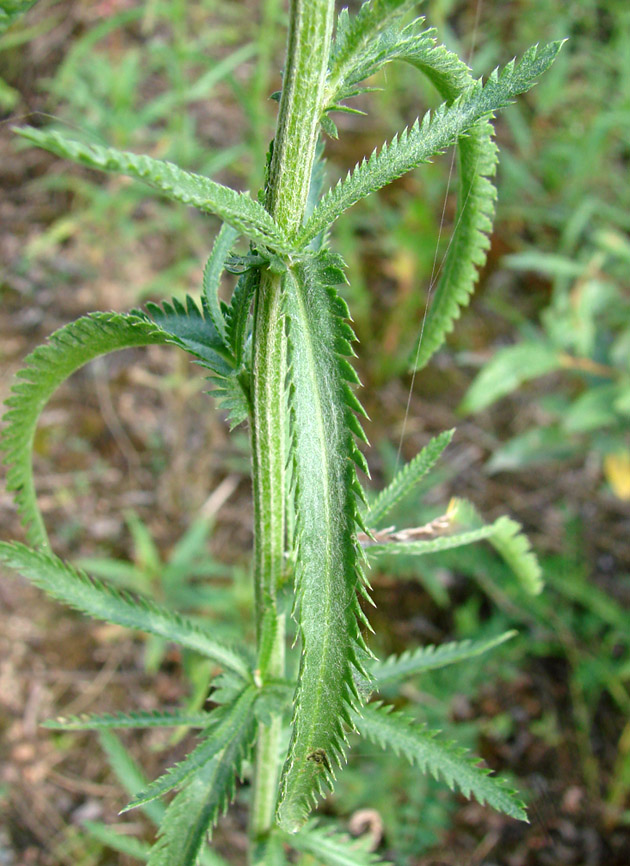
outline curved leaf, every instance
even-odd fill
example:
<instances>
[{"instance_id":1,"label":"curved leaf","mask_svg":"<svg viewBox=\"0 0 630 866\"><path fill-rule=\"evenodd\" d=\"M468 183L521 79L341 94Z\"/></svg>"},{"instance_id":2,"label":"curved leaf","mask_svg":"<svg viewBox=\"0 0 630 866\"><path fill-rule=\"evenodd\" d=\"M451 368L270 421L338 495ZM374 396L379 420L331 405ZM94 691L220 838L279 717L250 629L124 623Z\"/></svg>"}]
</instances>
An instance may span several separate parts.
<instances>
[{"instance_id":1,"label":"curved leaf","mask_svg":"<svg viewBox=\"0 0 630 866\"><path fill-rule=\"evenodd\" d=\"M561 368L563 363L562 353L553 347L548 345L542 340L535 341L527 341L499 349L483 367L470 386L459 408L461 412L468 413L480 411L518 388L523 383L547 374Z\"/></svg>"},{"instance_id":2,"label":"curved leaf","mask_svg":"<svg viewBox=\"0 0 630 866\"><path fill-rule=\"evenodd\" d=\"M48 544L46 531L37 505L32 465L32 444L39 416L51 395L62 382L83 365L97 356L124 348L169 343L169 335L156 325L141 317L109 313L93 313L61 328L53 334L45 345L39 347L26 358L26 366L17 374L21 381L14 385L6 404L9 410L3 418L7 423L2 435L2 446L5 453L4 462L10 466L7 476L7 488L15 493L15 501L22 523L26 526L28 543L45 548Z\"/></svg>"},{"instance_id":3,"label":"curved leaf","mask_svg":"<svg viewBox=\"0 0 630 866\"><path fill-rule=\"evenodd\" d=\"M492 545L510 567L518 578L526 591L533 595L539 594L543 589L542 569L527 537L523 532L522 525L506 516L502 516L493 524L494 532L489 540Z\"/></svg>"},{"instance_id":4,"label":"curved leaf","mask_svg":"<svg viewBox=\"0 0 630 866\"><path fill-rule=\"evenodd\" d=\"M204 176L188 172L169 162L157 160L147 156L100 146L96 144L85 144L55 132L25 127L14 130L20 135L35 144L57 155L94 169L126 175L142 181L162 192L169 198L194 207L204 212L215 214L238 231L261 242L279 252L291 252L282 232L261 204L250 197L248 193L241 193L215 182Z\"/></svg>"}]
</instances>

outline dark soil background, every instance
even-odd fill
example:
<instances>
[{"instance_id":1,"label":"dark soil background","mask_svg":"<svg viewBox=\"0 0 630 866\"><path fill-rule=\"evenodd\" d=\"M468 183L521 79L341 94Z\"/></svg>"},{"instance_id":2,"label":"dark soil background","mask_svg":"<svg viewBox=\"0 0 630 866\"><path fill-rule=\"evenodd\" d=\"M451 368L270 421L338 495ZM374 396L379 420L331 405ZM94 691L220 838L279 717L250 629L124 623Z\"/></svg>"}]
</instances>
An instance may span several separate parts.
<instances>
[{"instance_id":1,"label":"dark soil background","mask_svg":"<svg viewBox=\"0 0 630 866\"><path fill-rule=\"evenodd\" d=\"M199 511L215 517L210 549L217 559L247 569L252 542L246 430L230 437L197 369L177 354L155 348L115 354L82 370L59 390L42 417L34 452L40 502L56 553L65 558L92 555L130 556L131 545L123 514L131 508L144 520L160 550L167 553ZM82 836L81 823L88 818L114 823L125 798L92 734L59 734L38 727L43 720L59 714L157 708L184 702L188 688L178 650L171 649L156 675L144 671L142 639L117 627L91 623L51 602L25 583L3 574L0 584L0 863L9 866L48 866L132 863ZM455 411L476 371L456 363L457 350L485 352L511 338L505 322L484 303L497 280L505 284L506 298L529 316L546 303L550 287L541 278L531 281L502 271L501 256L517 248L525 226L498 220L479 290L445 351L415 380L407 419L405 415L410 379L405 374L383 381L379 373L382 349L366 340L358 350L364 402L372 420L365 427L373 447L369 457L377 483L385 473L381 442L397 443L403 432L403 455L410 459L433 435L455 426L458 432L446 456L450 474L430 495L437 503L457 494L471 499L488 520L507 512L523 523L536 549L545 556L564 551L567 508L578 523L589 580L627 610L630 599L630 506L603 484L599 465L590 459L546 464L529 471L488 475L483 466L498 443L537 420L539 398L533 386L474 417L463 419ZM474 864L521 866L624 866L630 862L629 800L612 810L604 797L624 747L629 754L628 720L605 692L592 714L595 723L585 738L570 686L567 654L524 656L518 676L487 681L473 694L452 695L451 718L479 724L477 750L492 768L513 774L532 794L531 824L525 827L462 798L440 845L411 859L416 866ZM140 234L120 256L80 230L37 253L37 238L77 204L69 188L46 188L40 181L61 171L86 176L43 152L16 146L10 125L23 119L40 124L52 105L41 83L54 75L70 45L118 4L67 2L52 4L44 2L27 19L33 28L53 10L56 22L7 55L2 71L20 101L0 128L1 399L27 354L56 328L92 309L126 309L139 303L137 293L177 257L172 239ZM439 609L421 585L374 572L375 624L389 650L458 639L453 608ZM375 317L404 301L409 287L393 274L382 248L359 226ZM244 117L227 88L220 86L210 103L192 107L199 125L231 144L237 140ZM185 753L193 737L169 746L168 733L157 731L123 737L150 777ZM346 139L331 144L331 164L344 167L384 136L377 116L353 121ZM239 803L220 824L215 847L232 863L244 863L246 811ZM454 571L446 580L455 603L477 595L484 610L496 602ZM10 494L0 492L1 537L23 539ZM463 2L451 11L450 26L463 33L476 9ZM171 291L197 290L205 250L199 249L199 261ZM507 739L486 734L489 721L504 714L513 721ZM240 14L256 24L257 3L232 4L231 21ZM535 723L553 715L560 736L544 737ZM195 232L215 233L217 224L191 217ZM378 852L391 857L396 848L386 831ZM388 341L395 346L400 336L395 318L389 318ZM131 819L148 840L152 832L142 816ZM243 176L225 171L219 179L243 185ZM226 26L219 9L209 10L210 20ZM414 178L402 182L401 192L416 191ZM119 38L132 42L140 36L132 29ZM584 752L594 771L585 778ZM480 29L493 4L484 3Z\"/></svg>"}]
</instances>

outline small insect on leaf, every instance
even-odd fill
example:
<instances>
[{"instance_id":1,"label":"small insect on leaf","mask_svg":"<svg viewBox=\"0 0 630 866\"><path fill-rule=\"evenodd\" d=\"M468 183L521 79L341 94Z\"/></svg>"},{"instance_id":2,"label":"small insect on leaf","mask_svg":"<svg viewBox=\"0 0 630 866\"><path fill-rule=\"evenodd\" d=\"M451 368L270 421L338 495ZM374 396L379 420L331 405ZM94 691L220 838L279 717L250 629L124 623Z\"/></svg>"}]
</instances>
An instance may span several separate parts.
<instances>
[{"instance_id":1,"label":"small insect on leaf","mask_svg":"<svg viewBox=\"0 0 630 866\"><path fill-rule=\"evenodd\" d=\"M325 767L328 772L332 772L330 764L325 749L318 748L312 752L307 755L307 760L311 761L317 764Z\"/></svg>"}]
</instances>

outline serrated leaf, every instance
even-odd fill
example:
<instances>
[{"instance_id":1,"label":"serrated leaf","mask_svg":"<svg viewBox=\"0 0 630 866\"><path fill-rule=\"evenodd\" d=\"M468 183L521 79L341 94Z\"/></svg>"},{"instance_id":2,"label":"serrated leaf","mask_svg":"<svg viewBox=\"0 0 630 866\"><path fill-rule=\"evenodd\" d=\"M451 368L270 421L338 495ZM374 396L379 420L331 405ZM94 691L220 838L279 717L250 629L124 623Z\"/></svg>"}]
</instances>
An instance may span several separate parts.
<instances>
[{"instance_id":1,"label":"serrated leaf","mask_svg":"<svg viewBox=\"0 0 630 866\"><path fill-rule=\"evenodd\" d=\"M256 717L251 713L222 751L204 765L200 769L170 803L160 827L158 837L150 853L149 866L196 866L206 836L210 833L220 814L224 812L234 795L236 778L241 772L243 761L248 757L256 730Z\"/></svg>"},{"instance_id":2,"label":"serrated leaf","mask_svg":"<svg viewBox=\"0 0 630 866\"><path fill-rule=\"evenodd\" d=\"M539 594L543 587L542 572L536 556L527 537L524 533L520 524L507 516L502 516L487 528L492 532L487 536L490 543L513 571L524 589L532 595ZM482 526L483 521L473 505L465 499L454 499L450 508L454 521L462 526L478 527Z\"/></svg>"},{"instance_id":3,"label":"serrated leaf","mask_svg":"<svg viewBox=\"0 0 630 866\"><path fill-rule=\"evenodd\" d=\"M32 447L35 431L40 414L51 395L62 382L83 365L97 356L120 349L153 344L164 344L171 341L169 335L155 324L141 317L111 313L93 313L63 327L52 334L47 343L37 348L25 359L25 366L18 374L19 381L12 387L11 395L6 402L8 410L4 417L6 425L2 435L2 447L5 453L4 462L10 466L7 475L7 488L14 493L15 502L22 522L26 527L27 539L33 545L48 547L47 534L37 504L32 464Z\"/></svg>"},{"instance_id":4,"label":"serrated leaf","mask_svg":"<svg viewBox=\"0 0 630 866\"><path fill-rule=\"evenodd\" d=\"M490 538L490 542L519 579L522 587L533 596L542 592L543 585L542 572L537 558L526 535L523 533L521 524L504 515L493 524L494 532Z\"/></svg>"},{"instance_id":5,"label":"serrated leaf","mask_svg":"<svg viewBox=\"0 0 630 866\"><path fill-rule=\"evenodd\" d=\"M239 232L257 240L279 252L290 252L290 248L285 239L281 230L261 204L251 198L248 193L240 193L200 175L186 171L171 163L154 159L147 156L100 146L96 144L84 144L57 132L25 127L14 130L20 135L34 144L62 157L94 169L126 175L139 180L160 191L173 200L195 207L203 212L214 213Z\"/></svg>"},{"instance_id":6,"label":"serrated leaf","mask_svg":"<svg viewBox=\"0 0 630 866\"><path fill-rule=\"evenodd\" d=\"M439 732L429 730L407 715L393 710L392 706L374 703L364 708L362 716L354 715L354 721L360 733L384 749L402 755L410 762L437 779L441 777L453 791L456 787L468 798L473 797L482 804L486 803L499 811L519 820L527 820L524 806L517 794L502 780L492 775L490 770L479 766L479 759L468 755L467 750L450 742L442 741L438 738Z\"/></svg>"},{"instance_id":7,"label":"serrated leaf","mask_svg":"<svg viewBox=\"0 0 630 866\"><path fill-rule=\"evenodd\" d=\"M284 279L290 359L290 406L293 468L297 517L296 607L302 651L289 753L282 777L278 820L284 829L294 831L303 823L317 796L332 785L335 767L342 762L345 746L344 724L358 699L352 673L361 669L358 652L364 646L358 624L363 621L356 594L363 582L356 532L358 484L353 466L357 451L349 423L361 431L353 411L359 406L347 382L353 370L339 353L350 354L352 331L344 320L348 311L329 281L342 279L341 261L324 251L295 266Z\"/></svg>"},{"instance_id":8,"label":"serrated leaf","mask_svg":"<svg viewBox=\"0 0 630 866\"><path fill-rule=\"evenodd\" d=\"M455 431L451 430L443 433L433 439L407 464L400 469L390 484L380 492L365 514L365 524L370 527L377 527L384 517L391 509L397 503L412 490L415 485L430 471L452 439Z\"/></svg>"},{"instance_id":9,"label":"serrated leaf","mask_svg":"<svg viewBox=\"0 0 630 866\"><path fill-rule=\"evenodd\" d=\"M86 714L66 717L62 716L44 721L41 726L49 729L75 731L81 730L145 728L181 726L201 728L209 726L211 713L205 712L190 713L183 709L170 711L160 710L138 711L127 713L121 712L109 714Z\"/></svg>"},{"instance_id":10,"label":"serrated leaf","mask_svg":"<svg viewBox=\"0 0 630 866\"><path fill-rule=\"evenodd\" d=\"M173 338L175 342L195 357L202 366L222 376L229 376L234 370L234 360L210 316L206 316L201 312L192 298L187 296L184 303L175 298L170 301L164 301L160 304L147 303L147 311L153 321ZM141 311L133 310L132 315L142 316Z\"/></svg>"},{"instance_id":11,"label":"serrated leaf","mask_svg":"<svg viewBox=\"0 0 630 866\"><path fill-rule=\"evenodd\" d=\"M416 368L424 366L443 341L463 307L468 303L480 268L485 261L496 196L496 190L491 180L496 168L497 150L492 139L494 130L488 120L481 120L457 141L459 169L459 194L453 234L438 272L439 282L434 293L429 288L429 307L413 362ZM423 20L418 18L401 31L396 27L390 28L368 47L366 54L372 61L363 69L359 61L358 71L373 74L377 69L394 60L405 61L426 75L449 104L470 89L474 82L469 69L456 55L437 43L434 30L421 31Z\"/></svg>"},{"instance_id":12,"label":"serrated leaf","mask_svg":"<svg viewBox=\"0 0 630 866\"><path fill-rule=\"evenodd\" d=\"M221 706L209 714L210 727L204 732L202 742L180 762L172 766L161 776L135 795L129 804L122 810L121 814L159 798L173 789L180 786L198 772L210 761L219 755L233 740L241 737L243 729L251 726L252 715L251 711L258 692L253 685L244 690L234 703Z\"/></svg>"},{"instance_id":13,"label":"serrated leaf","mask_svg":"<svg viewBox=\"0 0 630 866\"><path fill-rule=\"evenodd\" d=\"M360 840L353 840L328 828L319 827L316 822L311 822L294 834L282 834L284 841L298 852L312 856L317 862L330 866L389 866L388 862L382 860L375 854L367 849L364 843Z\"/></svg>"},{"instance_id":14,"label":"serrated leaf","mask_svg":"<svg viewBox=\"0 0 630 866\"><path fill-rule=\"evenodd\" d=\"M517 634L513 629L493 638L480 640L468 640L438 645L430 645L407 651L400 655L392 655L382 661L373 662L368 668L377 688L432 670L437 669L481 655L509 640Z\"/></svg>"},{"instance_id":15,"label":"serrated leaf","mask_svg":"<svg viewBox=\"0 0 630 866\"><path fill-rule=\"evenodd\" d=\"M31 549L17 542L10 543L0 542L0 561L16 571L55 598L73 608L96 618L156 635L200 653L236 673L247 681L251 676L248 662L240 652L212 639L209 633L199 625L148 600L110 587L68 564L52 554Z\"/></svg>"},{"instance_id":16,"label":"serrated leaf","mask_svg":"<svg viewBox=\"0 0 630 866\"><path fill-rule=\"evenodd\" d=\"M374 73L382 63L381 59L391 45L399 36L398 28L393 27L418 0L369 0L362 4L357 13L351 17L345 8L338 16L334 41L331 51L328 77L324 100L324 104L329 110L337 102L352 95L358 83Z\"/></svg>"},{"instance_id":17,"label":"serrated leaf","mask_svg":"<svg viewBox=\"0 0 630 866\"><path fill-rule=\"evenodd\" d=\"M334 222L342 212L366 196L382 187L441 152L471 130L477 123L511 102L515 96L531 88L537 79L552 63L561 47L562 42L554 42L540 49L535 45L525 54L519 64L509 63L500 74L495 70L485 84L479 80L449 105L443 104L432 115L429 111L420 123L418 119L414 124L355 167L351 173L326 194L296 239L297 247L302 248L314 237Z\"/></svg>"},{"instance_id":18,"label":"serrated leaf","mask_svg":"<svg viewBox=\"0 0 630 866\"><path fill-rule=\"evenodd\" d=\"M230 305L226 312L226 334L228 343L236 361L236 367L242 366L245 359L245 347L248 336L248 329L251 305L260 280L260 268L252 268L244 273L239 279L235 288Z\"/></svg>"}]
</instances>

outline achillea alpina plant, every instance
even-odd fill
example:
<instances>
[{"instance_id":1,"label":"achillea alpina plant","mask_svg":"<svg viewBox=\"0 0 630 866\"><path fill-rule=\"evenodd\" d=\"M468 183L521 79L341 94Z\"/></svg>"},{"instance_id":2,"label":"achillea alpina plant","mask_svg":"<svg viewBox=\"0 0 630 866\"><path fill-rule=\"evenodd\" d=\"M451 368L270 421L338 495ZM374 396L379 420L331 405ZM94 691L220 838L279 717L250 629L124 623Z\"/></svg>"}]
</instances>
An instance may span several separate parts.
<instances>
[{"instance_id":1,"label":"achillea alpina plant","mask_svg":"<svg viewBox=\"0 0 630 866\"><path fill-rule=\"evenodd\" d=\"M459 153L460 193L456 227L416 356L417 367L427 364L467 302L486 254L495 196L492 180L497 158L491 115L530 88L554 60L561 43L533 48L484 81L473 79L466 65L437 41L419 18L405 25L410 0L369 0L351 17L345 9L334 23L334 0L291 0L288 43L276 136L269 151L265 189L255 198L151 157L80 143L60 134L32 128L16 130L24 139L83 165L136 178L174 200L220 217L224 223L206 265L200 305L190 298L127 313L92 313L60 329L29 357L10 398L4 434L8 481L26 529L27 543L0 543L0 560L56 598L89 615L156 635L208 657L225 669L210 712L131 713L60 720L50 725L67 729L189 725L200 728L199 744L185 759L134 796L129 810L175 790L147 859L151 866L181 866L217 860L204 843L220 814L227 808L245 762L253 761L250 830L252 863L282 864L287 846L327 864L375 864L378 857L307 820L319 797L330 791L345 761L349 729L439 777L449 785L518 819L526 818L519 796L456 746L372 696L386 684L481 653L508 637L423 648L381 661L372 656L363 638L368 624L358 599L370 597L365 564L382 553L420 555L485 539L511 564L529 591L540 591L540 570L519 525L505 517L485 526L469 503L453 500L444 517L424 527L400 531L379 529L390 508L432 467L451 439L451 431L434 439L369 506L355 469L367 474L367 462L357 443L363 439L349 312L337 289L345 282L344 263L329 245L330 228L347 208L455 144ZM59 559L50 549L34 490L31 448L38 417L51 394L73 371L104 352L151 344L174 344L206 369L232 424L248 423L251 434L255 523L254 580L257 638L255 656L215 640L209 630L147 600L115 590ZM334 112L353 111L351 99L369 89L362 82L394 59L411 64L432 81L445 101L377 150L322 196L320 132L335 135ZM288 682L285 667L285 617L281 594L290 564L300 663L296 682ZM241 274L229 305L218 301L217 288L225 265ZM249 254L238 257L231 252L239 235L250 239Z\"/></svg>"}]
</instances>

